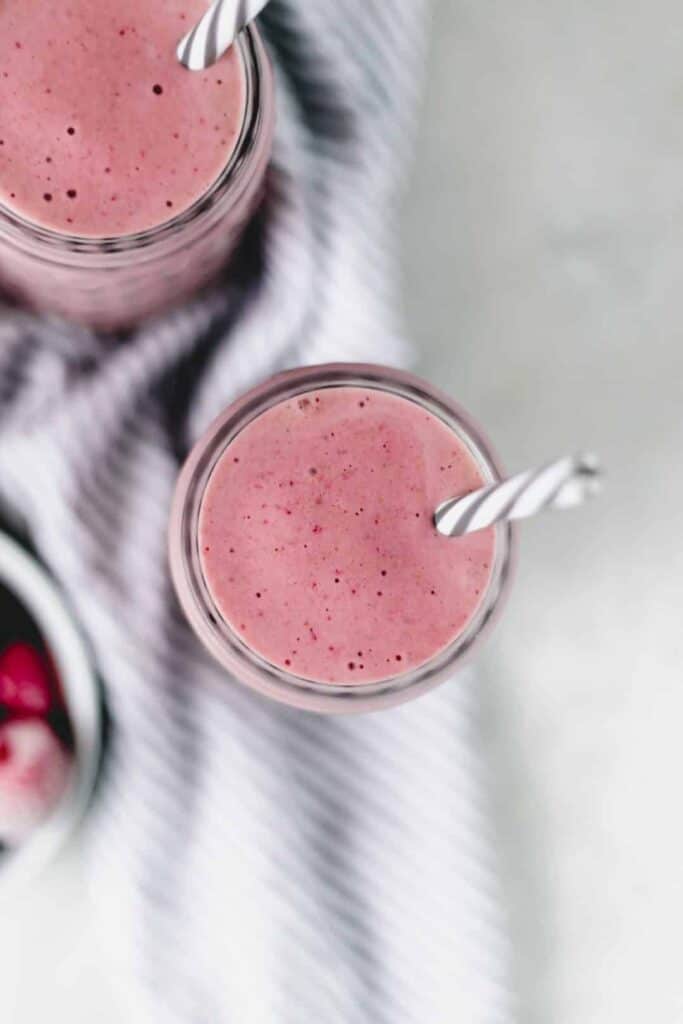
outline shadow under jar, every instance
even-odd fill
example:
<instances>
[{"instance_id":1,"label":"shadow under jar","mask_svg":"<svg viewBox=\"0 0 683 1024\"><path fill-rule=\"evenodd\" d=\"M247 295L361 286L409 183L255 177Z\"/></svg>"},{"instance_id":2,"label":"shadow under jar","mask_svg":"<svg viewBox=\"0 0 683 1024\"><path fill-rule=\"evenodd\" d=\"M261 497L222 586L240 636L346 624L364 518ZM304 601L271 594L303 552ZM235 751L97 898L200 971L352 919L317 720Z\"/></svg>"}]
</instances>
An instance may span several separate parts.
<instances>
[{"instance_id":1,"label":"shadow under jar","mask_svg":"<svg viewBox=\"0 0 683 1024\"><path fill-rule=\"evenodd\" d=\"M170 520L170 564L175 587L187 619L207 649L240 682L269 697L308 711L339 713L375 710L410 700L451 676L485 633L507 588L514 545L514 532L508 523L457 539L441 537L433 524L433 511L442 500L501 479L498 464L487 441L459 406L417 377L395 369L362 364L331 364L281 373L239 399L215 421L190 454L179 477Z\"/></svg>"},{"instance_id":2,"label":"shadow under jar","mask_svg":"<svg viewBox=\"0 0 683 1024\"><path fill-rule=\"evenodd\" d=\"M106 331L127 328L154 314L181 303L215 278L226 262L262 196L272 142L274 122L274 93L272 67L257 28L252 25L234 44L243 73L244 97L242 124L226 163L216 180L187 209L146 230L106 237L72 234L43 227L10 208L7 202L0 204L0 280L5 291L29 307Z\"/></svg>"}]
</instances>

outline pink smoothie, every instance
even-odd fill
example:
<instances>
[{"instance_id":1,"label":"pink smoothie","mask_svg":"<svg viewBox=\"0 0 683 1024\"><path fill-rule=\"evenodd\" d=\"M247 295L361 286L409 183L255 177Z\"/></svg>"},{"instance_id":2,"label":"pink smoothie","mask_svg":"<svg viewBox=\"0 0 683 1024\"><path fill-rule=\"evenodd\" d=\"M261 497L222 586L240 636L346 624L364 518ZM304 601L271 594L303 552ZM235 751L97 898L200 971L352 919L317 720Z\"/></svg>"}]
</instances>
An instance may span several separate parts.
<instances>
[{"instance_id":1,"label":"pink smoothie","mask_svg":"<svg viewBox=\"0 0 683 1024\"><path fill-rule=\"evenodd\" d=\"M121 236L157 226L191 206L216 181L232 153L242 125L245 100L244 71L234 49L206 72L188 72L176 61L174 49L179 39L207 8L203 0L59 0L5 0L0 6L0 202L26 219L56 231L90 237Z\"/></svg>"},{"instance_id":2,"label":"pink smoothie","mask_svg":"<svg viewBox=\"0 0 683 1024\"><path fill-rule=\"evenodd\" d=\"M432 524L432 512L443 499L470 491L484 482L468 449L444 423L412 401L383 391L349 386L317 390L279 404L257 417L226 448L213 470L202 501L199 520L199 543L203 574L218 610L243 641L268 661L300 677L327 683L368 683L400 675L427 662L459 636L479 606L491 576L495 540L492 529L452 541L439 535Z\"/></svg>"}]
</instances>

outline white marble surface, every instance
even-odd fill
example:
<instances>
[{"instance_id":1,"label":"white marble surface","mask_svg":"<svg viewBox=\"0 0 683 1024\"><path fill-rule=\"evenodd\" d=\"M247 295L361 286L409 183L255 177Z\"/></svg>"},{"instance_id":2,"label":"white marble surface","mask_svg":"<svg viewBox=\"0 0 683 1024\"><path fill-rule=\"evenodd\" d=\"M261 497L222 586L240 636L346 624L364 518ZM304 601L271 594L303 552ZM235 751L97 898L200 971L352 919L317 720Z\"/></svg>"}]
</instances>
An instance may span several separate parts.
<instances>
[{"instance_id":1,"label":"white marble surface","mask_svg":"<svg viewBox=\"0 0 683 1024\"><path fill-rule=\"evenodd\" d=\"M620 1024L683 1020L683 975L680 964L683 930L683 826L677 798L683 763L682 726L683 478L683 9L668 0L576 0L572 3L531 0L444 0L439 4L421 150L405 219L407 302L412 333L424 348L423 370L454 393L486 424L506 463L516 469L573 448L596 448L610 471L605 498L583 511L524 524L519 575L508 612L484 658L482 742L488 759L512 926L523 1024Z\"/></svg>"},{"instance_id":2,"label":"white marble surface","mask_svg":"<svg viewBox=\"0 0 683 1024\"><path fill-rule=\"evenodd\" d=\"M683 608L683 548L679 536L683 494L683 173L683 9L669 0L575 0L570 4L547 0L442 0L436 7L430 77L417 162L404 215L405 299L411 332L424 351L423 368L481 419L511 469L582 446L597 449L610 469L605 499L582 511L525 524L518 580L506 615L482 662L481 743L489 768L502 874L510 911L522 1024L632 1024L683 1021L681 954L683 943L683 826L677 798L683 767L680 615ZM77 858L72 852L26 897L2 908L0 919L1 1018L14 1023L116 1024L127 1019L109 984L81 882Z\"/></svg>"}]
</instances>

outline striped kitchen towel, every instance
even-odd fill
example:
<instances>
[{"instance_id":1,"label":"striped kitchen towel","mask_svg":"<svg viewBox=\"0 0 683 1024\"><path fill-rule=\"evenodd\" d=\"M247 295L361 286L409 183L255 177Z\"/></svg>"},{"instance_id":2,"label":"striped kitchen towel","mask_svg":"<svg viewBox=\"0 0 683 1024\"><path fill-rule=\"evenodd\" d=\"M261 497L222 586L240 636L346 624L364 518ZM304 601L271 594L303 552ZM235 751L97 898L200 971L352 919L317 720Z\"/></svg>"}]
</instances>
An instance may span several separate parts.
<instances>
[{"instance_id":1,"label":"striped kitchen towel","mask_svg":"<svg viewBox=\"0 0 683 1024\"><path fill-rule=\"evenodd\" d=\"M46 563L60 580L91 643L106 689L114 727L106 771L83 836L94 895L111 953L111 970L120 976L131 999L130 1021L193 1024L491 1024L511 1020L505 944L479 779L475 729L476 693L469 673L411 705L364 717L328 719L281 708L236 686L205 657L175 605L166 564L166 524L179 461L197 435L227 402L270 372L300 363L358 359L398 364L408 357L396 314L397 191L409 155L427 12L420 0L273 0L261 22L277 67L278 126L268 199L240 249L237 270L209 295L117 342L7 309L0 318L0 493L23 519Z\"/></svg>"}]
</instances>

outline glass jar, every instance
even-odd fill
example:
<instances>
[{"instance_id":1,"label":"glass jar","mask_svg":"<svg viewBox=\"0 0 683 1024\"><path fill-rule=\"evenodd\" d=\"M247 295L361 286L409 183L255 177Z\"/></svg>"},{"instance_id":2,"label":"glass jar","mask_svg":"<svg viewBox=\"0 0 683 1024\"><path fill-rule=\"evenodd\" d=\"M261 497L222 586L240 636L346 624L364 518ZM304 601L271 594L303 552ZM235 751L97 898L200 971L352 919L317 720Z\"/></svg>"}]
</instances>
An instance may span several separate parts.
<instances>
[{"instance_id":1,"label":"glass jar","mask_svg":"<svg viewBox=\"0 0 683 1024\"><path fill-rule=\"evenodd\" d=\"M445 423L470 453L486 484L501 480L499 465L486 439L458 405L425 382L409 373L381 366L354 364L334 364L303 368L279 374L243 396L218 417L191 452L181 472L172 507L169 537L170 565L176 591L188 621L211 654L241 682L267 696L305 710L332 713L366 711L391 706L420 695L454 673L489 628L509 581L515 536L510 523L495 526L494 556L488 586L466 628L445 648L424 665L378 682L343 684L313 682L275 666L253 651L233 630L218 611L203 575L199 550L198 527L203 496L213 469L224 450L247 424L273 406L313 390L351 386L376 389L413 401Z\"/></svg>"},{"instance_id":2,"label":"glass jar","mask_svg":"<svg viewBox=\"0 0 683 1024\"><path fill-rule=\"evenodd\" d=\"M189 209L161 225L136 234L99 239L71 236L39 227L0 204L0 278L6 291L36 310L56 314L101 329L110 330L128 326L184 300L216 276L230 254L260 198L271 149L274 120L274 96L272 68L258 31L254 25L241 34L235 44L243 62L245 81L245 111L241 132L227 165L212 186Z\"/></svg>"}]
</instances>

